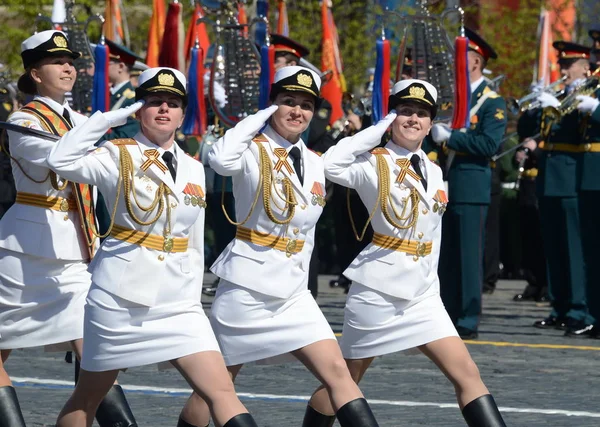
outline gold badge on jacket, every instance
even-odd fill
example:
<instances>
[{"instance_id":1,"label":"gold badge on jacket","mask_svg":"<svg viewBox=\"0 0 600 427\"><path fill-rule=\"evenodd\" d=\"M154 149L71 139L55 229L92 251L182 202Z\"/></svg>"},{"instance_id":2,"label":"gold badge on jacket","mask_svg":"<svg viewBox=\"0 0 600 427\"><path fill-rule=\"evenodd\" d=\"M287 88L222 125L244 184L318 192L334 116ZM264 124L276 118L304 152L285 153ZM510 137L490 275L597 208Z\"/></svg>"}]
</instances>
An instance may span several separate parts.
<instances>
[{"instance_id":1,"label":"gold badge on jacket","mask_svg":"<svg viewBox=\"0 0 600 427\"><path fill-rule=\"evenodd\" d=\"M435 213L439 211L440 215L442 215L445 211L448 203L448 199L446 194L445 191L440 189L436 193L434 197L435 203L433 207L434 214Z\"/></svg>"},{"instance_id":2,"label":"gold badge on jacket","mask_svg":"<svg viewBox=\"0 0 600 427\"><path fill-rule=\"evenodd\" d=\"M194 207L206 208L206 202L204 199L205 194L201 186L197 184L188 183L183 191L184 195L185 193L184 202L187 206L191 204Z\"/></svg>"},{"instance_id":3,"label":"gold badge on jacket","mask_svg":"<svg viewBox=\"0 0 600 427\"><path fill-rule=\"evenodd\" d=\"M312 204L314 205L318 205L322 207L324 207L326 203L325 200L325 192L323 184L319 183L320 182L315 181L311 190L311 194L313 194L312 200Z\"/></svg>"}]
</instances>

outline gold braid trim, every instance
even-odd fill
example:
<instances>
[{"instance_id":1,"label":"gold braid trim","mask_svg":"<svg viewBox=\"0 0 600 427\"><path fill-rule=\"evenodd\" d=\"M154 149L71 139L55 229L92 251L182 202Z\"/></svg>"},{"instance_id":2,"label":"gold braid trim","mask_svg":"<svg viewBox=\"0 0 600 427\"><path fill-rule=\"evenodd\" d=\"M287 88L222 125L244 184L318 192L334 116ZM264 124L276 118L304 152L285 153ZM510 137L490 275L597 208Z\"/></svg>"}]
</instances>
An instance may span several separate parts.
<instances>
[{"instance_id":1,"label":"gold braid trim","mask_svg":"<svg viewBox=\"0 0 600 427\"><path fill-rule=\"evenodd\" d=\"M393 201L390 195L390 173L388 165L385 159L382 155L377 155L378 177L378 190L382 214L389 223L396 228L401 229L409 229L415 226L419 214L418 205L420 199L416 189L412 188L410 192L409 198L412 205L410 214L405 217L397 213L393 204ZM409 221L407 225L402 225L396 222L392 217L388 209L388 201L397 219L401 221ZM407 203L403 211L403 215L406 209Z\"/></svg>"},{"instance_id":2,"label":"gold braid trim","mask_svg":"<svg viewBox=\"0 0 600 427\"><path fill-rule=\"evenodd\" d=\"M294 215L297 203L291 182L287 177L283 179L284 192L284 196L280 195L275 186L275 193L286 203L282 209L278 206L283 212L288 211L286 216L282 219L277 218L274 213L270 204L271 198L275 204L276 202L271 193L271 189L273 185L273 169L271 164L271 160L266 149L260 142L255 140L259 151L259 181L253 202L247 215L242 222L236 222L231 219L226 210L224 202L225 194L225 176L223 180L221 199L221 206L226 218L231 225L242 226L248 221L255 209L262 189L263 205L265 212L270 220L275 224L284 225L290 223Z\"/></svg>"},{"instance_id":3,"label":"gold braid trim","mask_svg":"<svg viewBox=\"0 0 600 427\"><path fill-rule=\"evenodd\" d=\"M390 173L389 168L384 156L380 154L373 153L375 156L377 164L378 188L378 194L377 199L362 230L359 237L351 210L350 201L350 189L347 190L347 208L352 229L357 240L362 241L365 235L369 224L370 224L378 206L380 206L382 213L387 221L393 226L399 229L409 229L415 226L419 215L418 206L420 198L416 189L412 188L409 196L412 206L409 215L404 216L407 206L406 204L401 215L398 214L393 204L390 194ZM398 224L392 217L389 212L388 205L388 201L396 218L402 221L407 221L410 217L410 222L406 225Z\"/></svg>"}]
</instances>

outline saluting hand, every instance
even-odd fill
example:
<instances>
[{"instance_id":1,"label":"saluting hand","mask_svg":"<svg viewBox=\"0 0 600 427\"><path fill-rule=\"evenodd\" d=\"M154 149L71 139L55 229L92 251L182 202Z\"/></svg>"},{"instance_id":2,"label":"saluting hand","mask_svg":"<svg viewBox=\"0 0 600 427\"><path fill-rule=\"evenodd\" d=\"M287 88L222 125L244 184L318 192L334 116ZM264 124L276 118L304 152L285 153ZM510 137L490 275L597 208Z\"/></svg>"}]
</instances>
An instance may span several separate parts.
<instances>
[{"instance_id":1,"label":"saluting hand","mask_svg":"<svg viewBox=\"0 0 600 427\"><path fill-rule=\"evenodd\" d=\"M230 137L244 141L251 140L263 127L269 118L278 109L278 105L272 105L245 118L228 131L227 132Z\"/></svg>"},{"instance_id":2,"label":"saluting hand","mask_svg":"<svg viewBox=\"0 0 600 427\"><path fill-rule=\"evenodd\" d=\"M579 95L575 98L580 101L577 105L577 109L582 113L588 113L593 114L596 109L600 104L600 100L597 99L590 96L583 95Z\"/></svg>"},{"instance_id":3,"label":"saluting hand","mask_svg":"<svg viewBox=\"0 0 600 427\"><path fill-rule=\"evenodd\" d=\"M130 106L122 108L116 110L103 113L103 117L107 120L111 128L114 127L125 125L128 117L132 115L136 112L143 106L145 102L144 99L136 102Z\"/></svg>"},{"instance_id":4,"label":"saluting hand","mask_svg":"<svg viewBox=\"0 0 600 427\"><path fill-rule=\"evenodd\" d=\"M345 139L351 139L353 144L359 144L372 142L374 145L378 145L386 131L397 116L397 114L394 110L374 125L367 128L361 131L350 137L344 138Z\"/></svg>"}]
</instances>

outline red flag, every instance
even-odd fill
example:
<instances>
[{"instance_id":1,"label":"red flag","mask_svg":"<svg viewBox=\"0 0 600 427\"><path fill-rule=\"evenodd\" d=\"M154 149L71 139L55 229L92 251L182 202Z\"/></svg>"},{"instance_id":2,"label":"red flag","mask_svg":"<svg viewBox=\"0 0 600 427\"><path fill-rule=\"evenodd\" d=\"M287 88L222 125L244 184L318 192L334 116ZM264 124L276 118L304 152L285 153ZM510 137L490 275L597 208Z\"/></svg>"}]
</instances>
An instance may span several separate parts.
<instances>
[{"instance_id":1,"label":"red flag","mask_svg":"<svg viewBox=\"0 0 600 427\"><path fill-rule=\"evenodd\" d=\"M173 68L185 73L184 49L184 39L182 17L182 4L173 2L169 4L160 53L158 58L159 66Z\"/></svg>"},{"instance_id":2,"label":"red flag","mask_svg":"<svg viewBox=\"0 0 600 427\"><path fill-rule=\"evenodd\" d=\"M150 67L157 67L159 63L158 59L164 31L165 23L165 0L153 0L153 12L151 18L148 36L148 43L146 60L146 64Z\"/></svg>"},{"instance_id":3,"label":"red flag","mask_svg":"<svg viewBox=\"0 0 600 427\"><path fill-rule=\"evenodd\" d=\"M342 96L345 89L345 84L342 71L341 59L339 53L337 35L332 13L325 0L322 4L321 10L323 35L322 40L322 55L321 70L326 72L331 70L331 78L323 86L321 90L321 96L329 101L332 106L332 113L330 119L330 125L339 119L343 117L342 104Z\"/></svg>"},{"instance_id":4,"label":"red flag","mask_svg":"<svg viewBox=\"0 0 600 427\"><path fill-rule=\"evenodd\" d=\"M191 50L195 45L197 39L200 47L204 53L208 52L210 42L207 33L205 23L197 23L198 19L203 18L204 14L200 5L196 2L194 12L192 15L191 21L187 31L185 47L185 52L187 52L186 61L189 65L190 60Z\"/></svg>"}]
</instances>

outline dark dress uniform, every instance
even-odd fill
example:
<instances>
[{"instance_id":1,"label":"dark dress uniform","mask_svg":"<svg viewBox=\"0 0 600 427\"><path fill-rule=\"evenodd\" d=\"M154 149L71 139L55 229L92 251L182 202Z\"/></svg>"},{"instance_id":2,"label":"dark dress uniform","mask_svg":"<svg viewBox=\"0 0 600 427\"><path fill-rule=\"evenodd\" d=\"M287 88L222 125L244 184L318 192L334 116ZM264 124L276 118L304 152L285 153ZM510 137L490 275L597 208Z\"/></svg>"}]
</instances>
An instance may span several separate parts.
<instances>
[{"instance_id":1,"label":"dark dress uniform","mask_svg":"<svg viewBox=\"0 0 600 427\"><path fill-rule=\"evenodd\" d=\"M539 203L543 244L547 262L549 296L552 302L552 310L549 317L533 324L538 327L580 328L593 322L587 307L585 266L583 249L579 199L580 186L582 181L579 177L583 158L583 148L580 130L582 116L576 111L563 116L557 121L550 120L545 110L537 109L525 113L520 117L518 125L519 137L524 138L540 132L545 143L539 145L542 151L538 158L539 173L536 180ZM581 50L589 54L589 48L565 42L555 42L554 47L559 50L561 59L581 58L581 56L569 57L569 52Z\"/></svg>"},{"instance_id":2,"label":"dark dress uniform","mask_svg":"<svg viewBox=\"0 0 600 427\"><path fill-rule=\"evenodd\" d=\"M504 99L490 89L484 79L471 95L471 113L479 102L479 107L475 114L471 114L470 125L468 129L453 130L445 147L456 152L447 174L449 199L448 208L443 218L442 239L439 268L441 295L446 308L462 337L472 338L476 337L481 309L481 298L483 275L483 256L485 237L486 217L491 198L491 187L492 173L489 160L499 149L506 127L506 104ZM497 58L493 49L474 32L469 31L470 48L488 58ZM485 96L486 99L480 104L480 99Z\"/></svg>"},{"instance_id":3,"label":"dark dress uniform","mask_svg":"<svg viewBox=\"0 0 600 427\"><path fill-rule=\"evenodd\" d=\"M600 106L591 113L584 114L581 120L583 152L581 162L581 167L579 195L579 201L580 223L584 258L586 265L587 298L589 310L587 321L583 327L569 332L576 335L589 335L597 337L600 326L600 268L598 264L600 257L600 248L597 244L600 240L600 223L597 216L600 211ZM600 89L595 92L595 98L600 98ZM594 327L590 328L592 321L596 322Z\"/></svg>"}]
</instances>

